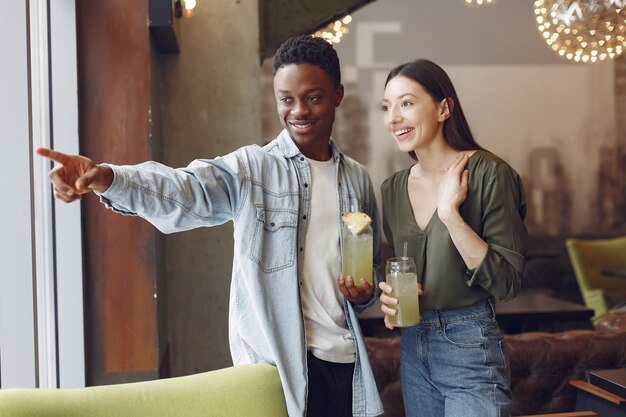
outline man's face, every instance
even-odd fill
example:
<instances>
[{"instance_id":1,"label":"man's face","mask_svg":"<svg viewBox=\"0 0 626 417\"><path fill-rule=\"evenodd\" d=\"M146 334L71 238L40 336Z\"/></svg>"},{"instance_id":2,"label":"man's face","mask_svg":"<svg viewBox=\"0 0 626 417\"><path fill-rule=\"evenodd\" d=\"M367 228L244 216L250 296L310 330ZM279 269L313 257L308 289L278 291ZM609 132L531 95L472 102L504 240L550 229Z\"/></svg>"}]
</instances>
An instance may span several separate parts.
<instances>
[{"instance_id":1,"label":"man's face","mask_svg":"<svg viewBox=\"0 0 626 417\"><path fill-rule=\"evenodd\" d=\"M283 126L288 132L302 153L309 158L319 160L328 160L330 157L328 145L335 117L335 109L340 103L343 97L343 86L334 87L332 77L321 68L315 65L301 63L303 64L290 64L280 68L275 74L273 83L279 118Z\"/></svg>"}]
</instances>

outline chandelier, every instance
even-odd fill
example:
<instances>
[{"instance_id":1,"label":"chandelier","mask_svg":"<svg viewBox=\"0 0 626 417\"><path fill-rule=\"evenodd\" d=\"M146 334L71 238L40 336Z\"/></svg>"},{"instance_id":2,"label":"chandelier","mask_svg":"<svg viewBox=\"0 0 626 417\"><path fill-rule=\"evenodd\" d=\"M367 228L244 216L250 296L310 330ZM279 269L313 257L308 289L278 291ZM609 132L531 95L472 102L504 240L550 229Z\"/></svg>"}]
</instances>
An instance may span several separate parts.
<instances>
[{"instance_id":1,"label":"chandelier","mask_svg":"<svg viewBox=\"0 0 626 417\"><path fill-rule=\"evenodd\" d=\"M344 35L349 32L347 25L351 23L352 19L351 15L347 15L343 17L343 18L330 23L324 28L319 30L315 32L312 36L321 38L332 44L339 43Z\"/></svg>"},{"instance_id":2,"label":"chandelier","mask_svg":"<svg viewBox=\"0 0 626 417\"><path fill-rule=\"evenodd\" d=\"M538 28L548 46L561 56L576 62L594 62L613 58L620 55L626 47L626 0L588 0L584 1L566 0L535 0L534 5L534 11Z\"/></svg>"}]
</instances>

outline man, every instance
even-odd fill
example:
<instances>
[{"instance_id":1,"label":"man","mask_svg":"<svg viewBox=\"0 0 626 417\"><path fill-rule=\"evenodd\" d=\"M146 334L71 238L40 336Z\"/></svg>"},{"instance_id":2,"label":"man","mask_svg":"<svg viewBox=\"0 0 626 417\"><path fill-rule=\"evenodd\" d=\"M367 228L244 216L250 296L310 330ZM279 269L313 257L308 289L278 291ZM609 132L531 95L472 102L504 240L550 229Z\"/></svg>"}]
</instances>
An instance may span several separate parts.
<instances>
[{"instance_id":1,"label":"man","mask_svg":"<svg viewBox=\"0 0 626 417\"><path fill-rule=\"evenodd\" d=\"M184 169L175 169L153 162L130 166L99 165L84 157L38 148L37 153L61 164L50 173L56 198L66 202L77 200L86 192L96 191L107 206L119 213L143 216L165 234L234 221L234 254L229 317L230 348L234 364L263 362L275 364L280 372L289 416L373 416L383 413L355 312L373 303L377 279L373 286L361 279L356 287L352 277L341 277L340 231L340 213L363 211L374 220L375 268L379 272L379 224L376 204L370 179L362 166L339 152L331 138L336 109L343 97L338 57L331 45L318 38L303 36L287 40L276 53L273 70L278 115L284 128L277 138L264 147L248 146L212 160L196 160Z\"/></svg>"}]
</instances>

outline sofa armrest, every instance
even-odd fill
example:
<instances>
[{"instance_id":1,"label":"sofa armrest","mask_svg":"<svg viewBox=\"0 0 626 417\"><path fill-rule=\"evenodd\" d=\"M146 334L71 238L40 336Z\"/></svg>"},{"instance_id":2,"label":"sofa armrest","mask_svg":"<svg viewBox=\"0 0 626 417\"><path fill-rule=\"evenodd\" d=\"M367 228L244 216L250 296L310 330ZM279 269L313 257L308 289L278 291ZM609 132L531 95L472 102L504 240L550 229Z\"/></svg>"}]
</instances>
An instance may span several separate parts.
<instances>
[{"instance_id":1,"label":"sofa armrest","mask_svg":"<svg viewBox=\"0 0 626 417\"><path fill-rule=\"evenodd\" d=\"M71 389L0 389L0 416L23 417L121 417L166 416L189 417L215 417L227 415L238 416L252 415L262 417L288 417L281 382L276 367L265 364L252 364L236 366L182 377L132 383Z\"/></svg>"}]
</instances>

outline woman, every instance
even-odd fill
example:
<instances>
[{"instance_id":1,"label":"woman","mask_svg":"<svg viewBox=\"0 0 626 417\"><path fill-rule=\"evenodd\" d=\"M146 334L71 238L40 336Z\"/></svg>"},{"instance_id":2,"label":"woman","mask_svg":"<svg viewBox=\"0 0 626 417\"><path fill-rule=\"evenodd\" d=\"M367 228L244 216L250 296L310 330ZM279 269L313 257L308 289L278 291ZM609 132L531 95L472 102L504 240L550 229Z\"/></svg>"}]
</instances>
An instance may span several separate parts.
<instances>
[{"instance_id":1,"label":"woman","mask_svg":"<svg viewBox=\"0 0 626 417\"><path fill-rule=\"evenodd\" d=\"M526 205L520 176L501 159L480 147L474 140L452 83L442 68L427 59L401 65L391 71L386 81L383 103L384 123L401 151L408 152L416 162L411 168L395 173L382 184L384 228L388 242L401 253L406 242L409 254L415 258L421 287L420 306L422 318L418 325L401 329L401 371L404 402L407 415L482 417L509 415L511 397L507 354L502 335L495 320L494 299L509 300L519 291L527 244L527 234L523 221ZM382 308L386 326L393 329L388 317L396 314L397 299L390 296L392 289L387 283L380 283Z\"/></svg>"}]
</instances>

